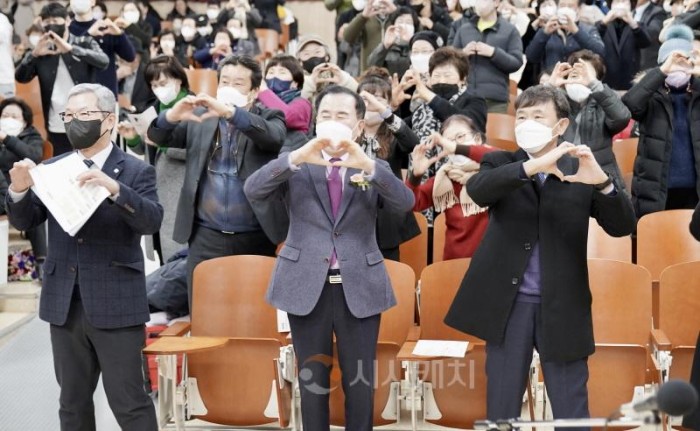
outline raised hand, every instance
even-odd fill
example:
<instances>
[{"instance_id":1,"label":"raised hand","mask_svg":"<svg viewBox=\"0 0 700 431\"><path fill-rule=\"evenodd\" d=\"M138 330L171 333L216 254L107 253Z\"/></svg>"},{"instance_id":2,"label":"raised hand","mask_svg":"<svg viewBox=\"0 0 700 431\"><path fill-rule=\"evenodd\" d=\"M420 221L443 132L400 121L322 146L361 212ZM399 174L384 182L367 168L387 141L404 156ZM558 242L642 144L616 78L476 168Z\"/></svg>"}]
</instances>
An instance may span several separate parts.
<instances>
[{"instance_id":1,"label":"raised hand","mask_svg":"<svg viewBox=\"0 0 700 431\"><path fill-rule=\"evenodd\" d=\"M383 42L384 47L388 49L390 47L395 44L399 37L399 28L395 25L391 25L386 29L384 37Z\"/></svg>"},{"instance_id":2,"label":"raised hand","mask_svg":"<svg viewBox=\"0 0 700 431\"><path fill-rule=\"evenodd\" d=\"M667 58L664 62L660 67L660 69L663 73L667 75L672 72L679 71L685 71L690 72L694 68L694 64L686 54L680 51L673 51Z\"/></svg>"},{"instance_id":3,"label":"raised hand","mask_svg":"<svg viewBox=\"0 0 700 431\"><path fill-rule=\"evenodd\" d=\"M339 143L337 152L340 154L346 153L348 157L344 160L338 161L331 164L333 166L338 166L357 169L361 170L367 174L373 174L375 166L375 161L370 158L356 142L344 140Z\"/></svg>"},{"instance_id":4,"label":"raised hand","mask_svg":"<svg viewBox=\"0 0 700 431\"><path fill-rule=\"evenodd\" d=\"M437 132L433 132L429 138L432 143L432 147L439 146L442 150L437 156L438 160L453 154L455 154L457 145L456 142L445 138Z\"/></svg>"},{"instance_id":5,"label":"raised hand","mask_svg":"<svg viewBox=\"0 0 700 431\"><path fill-rule=\"evenodd\" d=\"M401 82L399 81L398 74L394 73L392 76L392 94L391 98L392 110L396 110L404 101L412 99L411 96L405 92L405 88Z\"/></svg>"},{"instance_id":6,"label":"raised hand","mask_svg":"<svg viewBox=\"0 0 700 431\"><path fill-rule=\"evenodd\" d=\"M360 94L361 97L365 102L367 109L373 111L382 113L387 110L387 105L381 102L372 94L366 91L362 91Z\"/></svg>"},{"instance_id":7,"label":"raised hand","mask_svg":"<svg viewBox=\"0 0 700 431\"><path fill-rule=\"evenodd\" d=\"M55 48L56 52L61 54L71 52L72 50L72 45L69 44L66 39L59 36L50 30L49 34L51 37L51 41L55 44Z\"/></svg>"},{"instance_id":8,"label":"raised hand","mask_svg":"<svg viewBox=\"0 0 700 431\"><path fill-rule=\"evenodd\" d=\"M595 72L593 67L580 61L578 61L573 67L570 71L568 78L566 83L577 83L589 87L592 82L597 79Z\"/></svg>"},{"instance_id":9,"label":"raised hand","mask_svg":"<svg viewBox=\"0 0 700 431\"><path fill-rule=\"evenodd\" d=\"M138 135L134 127L130 122L126 121L122 121L117 124L117 131L123 138L128 140L136 138Z\"/></svg>"},{"instance_id":10,"label":"raised hand","mask_svg":"<svg viewBox=\"0 0 700 431\"><path fill-rule=\"evenodd\" d=\"M566 62L557 62L548 81L549 85L559 88L564 86L568 81L567 79L572 70L572 66Z\"/></svg>"},{"instance_id":11,"label":"raised hand","mask_svg":"<svg viewBox=\"0 0 700 431\"><path fill-rule=\"evenodd\" d=\"M433 142L429 140L416 146L415 146L412 152L412 175L418 178L422 177L429 168L441 158L439 156L429 157L426 155L433 147Z\"/></svg>"},{"instance_id":12,"label":"raised hand","mask_svg":"<svg viewBox=\"0 0 700 431\"><path fill-rule=\"evenodd\" d=\"M568 182L595 185L604 183L608 179L608 174L605 173L596 160L590 148L585 145L579 145L568 149L567 154L568 154L579 159L579 163L578 171L574 174L565 176L561 180Z\"/></svg>"},{"instance_id":13,"label":"raised hand","mask_svg":"<svg viewBox=\"0 0 700 431\"><path fill-rule=\"evenodd\" d=\"M222 103L215 98L205 93L201 93L196 96L195 105L203 107L207 109L207 114L224 118L228 118L232 117L235 113L236 107Z\"/></svg>"},{"instance_id":14,"label":"raised hand","mask_svg":"<svg viewBox=\"0 0 700 431\"><path fill-rule=\"evenodd\" d=\"M475 41L471 41L473 42L469 42L463 49L463 53L464 52L468 55L476 55L477 53L477 42Z\"/></svg>"},{"instance_id":15,"label":"raised hand","mask_svg":"<svg viewBox=\"0 0 700 431\"><path fill-rule=\"evenodd\" d=\"M494 47L483 42L477 42L476 45L476 53L477 55L489 58L493 56L495 52L495 48Z\"/></svg>"},{"instance_id":16,"label":"raised hand","mask_svg":"<svg viewBox=\"0 0 700 431\"><path fill-rule=\"evenodd\" d=\"M41 36L41 37L35 48L33 49L32 54L35 57L39 57L49 55L54 55L58 53L55 49L55 45L52 40L51 36L47 32Z\"/></svg>"},{"instance_id":17,"label":"raised hand","mask_svg":"<svg viewBox=\"0 0 700 431\"><path fill-rule=\"evenodd\" d=\"M544 26L544 32L549 35L550 35L556 32L560 27L560 25L558 17L554 16L549 19Z\"/></svg>"},{"instance_id":18,"label":"raised hand","mask_svg":"<svg viewBox=\"0 0 700 431\"><path fill-rule=\"evenodd\" d=\"M35 167L37 165L31 160L26 158L18 162L15 162L9 172L11 181L9 187L13 192L20 193L24 192L30 188L34 184L30 174L29 175L29 170Z\"/></svg>"},{"instance_id":19,"label":"raised hand","mask_svg":"<svg viewBox=\"0 0 700 431\"><path fill-rule=\"evenodd\" d=\"M80 186L91 185L105 187L110 193L113 196L119 193L120 187L118 182L110 177L102 171L98 169L90 169L80 174L77 179Z\"/></svg>"},{"instance_id":20,"label":"raised hand","mask_svg":"<svg viewBox=\"0 0 700 431\"><path fill-rule=\"evenodd\" d=\"M306 143L305 145L295 150L290 153L290 159L291 163L298 166L304 163L325 166L329 166L329 162L324 159L321 152L323 150L331 148L332 144L330 140L325 138L315 138Z\"/></svg>"},{"instance_id":21,"label":"raised hand","mask_svg":"<svg viewBox=\"0 0 700 431\"><path fill-rule=\"evenodd\" d=\"M207 119L218 116L219 115L215 112L208 111L203 114L198 116L194 112L197 107L201 105L201 103L196 96L186 96L175 104L174 106L166 111L166 120L171 123L177 123L183 121L188 121L201 122Z\"/></svg>"},{"instance_id":22,"label":"raised hand","mask_svg":"<svg viewBox=\"0 0 700 431\"><path fill-rule=\"evenodd\" d=\"M557 162L563 155L567 154L575 148L573 144L568 142L564 142L544 155L528 160L523 164L523 168L527 176L531 177L540 172L553 175L563 181L564 175L558 167Z\"/></svg>"}]
</instances>

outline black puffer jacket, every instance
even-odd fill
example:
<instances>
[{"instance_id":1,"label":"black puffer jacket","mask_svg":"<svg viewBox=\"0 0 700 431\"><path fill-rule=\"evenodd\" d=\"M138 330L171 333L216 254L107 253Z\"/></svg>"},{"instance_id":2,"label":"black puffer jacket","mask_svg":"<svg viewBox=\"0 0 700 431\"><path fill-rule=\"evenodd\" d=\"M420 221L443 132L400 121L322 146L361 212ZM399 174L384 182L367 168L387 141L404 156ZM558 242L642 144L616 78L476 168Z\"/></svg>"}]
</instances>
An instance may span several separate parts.
<instances>
[{"instance_id":1,"label":"black puffer jacket","mask_svg":"<svg viewBox=\"0 0 700 431\"><path fill-rule=\"evenodd\" d=\"M612 150L612 137L621 131L628 125L631 115L629 110L615 92L605 84L598 84L601 86L593 91L590 96L583 104L579 104L569 99L572 109L570 125L563 136L566 141L573 142L578 128L580 137L580 143L590 147L597 161L605 171L615 177L619 186L624 188L624 182Z\"/></svg>"},{"instance_id":2,"label":"black puffer jacket","mask_svg":"<svg viewBox=\"0 0 700 431\"><path fill-rule=\"evenodd\" d=\"M40 163L43 155L43 138L35 127L30 125L23 130L16 136L7 136L0 147L0 169L9 183L10 179L9 172L15 162L18 162L26 158L30 159L36 163Z\"/></svg>"},{"instance_id":3,"label":"black puffer jacket","mask_svg":"<svg viewBox=\"0 0 700 431\"><path fill-rule=\"evenodd\" d=\"M666 75L657 67L647 73L641 81L630 89L623 97L623 101L630 110L634 119L640 123L640 138L634 168L632 184L632 196L637 218L650 213L664 210L667 198L667 186L672 145L673 123L673 109L671 99L664 82ZM700 191L700 97L700 81L694 78L691 82L691 91L689 109L689 122L695 160L695 170L699 173L696 188Z\"/></svg>"}]
</instances>

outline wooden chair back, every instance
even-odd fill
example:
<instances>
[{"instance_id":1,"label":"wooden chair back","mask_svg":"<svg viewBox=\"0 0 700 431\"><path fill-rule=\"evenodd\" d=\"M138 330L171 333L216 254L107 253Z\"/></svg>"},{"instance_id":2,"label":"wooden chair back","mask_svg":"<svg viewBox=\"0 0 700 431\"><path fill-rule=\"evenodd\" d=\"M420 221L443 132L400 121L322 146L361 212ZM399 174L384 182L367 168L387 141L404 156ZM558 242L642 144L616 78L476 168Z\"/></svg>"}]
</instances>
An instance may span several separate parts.
<instances>
[{"instance_id":1,"label":"wooden chair back","mask_svg":"<svg viewBox=\"0 0 700 431\"><path fill-rule=\"evenodd\" d=\"M433 224L433 263L440 262L444 260L444 250L446 238L446 218L444 213L439 213L435 218Z\"/></svg>"},{"instance_id":2,"label":"wooden chair back","mask_svg":"<svg viewBox=\"0 0 700 431\"><path fill-rule=\"evenodd\" d=\"M419 212L413 212L421 232L419 235L399 245L400 257L400 262L407 264L412 268L415 274L420 274L427 265L428 255L428 225L427 220L423 214Z\"/></svg>"},{"instance_id":3,"label":"wooden chair back","mask_svg":"<svg viewBox=\"0 0 700 431\"><path fill-rule=\"evenodd\" d=\"M633 172L634 164L636 157L639 138L628 138L614 141L612 145L613 152L620 171L624 175Z\"/></svg>"},{"instance_id":4,"label":"wooden chair back","mask_svg":"<svg viewBox=\"0 0 700 431\"><path fill-rule=\"evenodd\" d=\"M412 268L406 264L389 260L384 260L395 296L397 300L397 305L383 312L381 318L378 342L394 343L400 346L405 342L409 331L414 323L414 311L416 299L416 278Z\"/></svg>"},{"instance_id":5,"label":"wooden chair back","mask_svg":"<svg viewBox=\"0 0 700 431\"><path fill-rule=\"evenodd\" d=\"M186 69L187 78L189 83L190 89L194 94L205 93L213 97L216 97L217 89L218 85L217 72L209 69Z\"/></svg>"},{"instance_id":6,"label":"wooden chair back","mask_svg":"<svg viewBox=\"0 0 700 431\"><path fill-rule=\"evenodd\" d=\"M606 233L593 217L589 221L587 253L587 258L606 259L617 260L627 262L632 262L632 243L631 236L619 237L613 237Z\"/></svg>"},{"instance_id":7,"label":"wooden chair back","mask_svg":"<svg viewBox=\"0 0 700 431\"><path fill-rule=\"evenodd\" d=\"M42 161L45 160L49 159L54 156L53 155L54 151L53 149L53 145L47 140L46 139L43 143L42 148Z\"/></svg>"},{"instance_id":8,"label":"wooden chair back","mask_svg":"<svg viewBox=\"0 0 700 431\"><path fill-rule=\"evenodd\" d=\"M15 91L16 97L21 99L27 103L31 109L33 114L33 125L39 132L43 138L47 138L47 133L45 125L45 120L43 111L40 86L38 79L36 77L27 83L22 83L16 82L16 89Z\"/></svg>"},{"instance_id":9,"label":"wooden chair back","mask_svg":"<svg viewBox=\"0 0 700 431\"><path fill-rule=\"evenodd\" d=\"M518 148L516 142L514 130L515 126L515 118L513 115L497 113L488 113L487 117L486 132L487 144L509 151L513 151Z\"/></svg>"},{"instance_id":10,"label":"wooden chair back","mask_svg":"<svg viewBox=\"0 0 700 431\"><path fill-rule=\"evenodd\" d=\"M630 402L634 396L635 387L642 387L648 382L647 375L647 359L649 355L646 348L640 345L600 344L596 342L596 352L588 358L589 378L588 382L589 400L589 408L591 417L607 417L621 405Z\"/></svg>"}]
</instances>

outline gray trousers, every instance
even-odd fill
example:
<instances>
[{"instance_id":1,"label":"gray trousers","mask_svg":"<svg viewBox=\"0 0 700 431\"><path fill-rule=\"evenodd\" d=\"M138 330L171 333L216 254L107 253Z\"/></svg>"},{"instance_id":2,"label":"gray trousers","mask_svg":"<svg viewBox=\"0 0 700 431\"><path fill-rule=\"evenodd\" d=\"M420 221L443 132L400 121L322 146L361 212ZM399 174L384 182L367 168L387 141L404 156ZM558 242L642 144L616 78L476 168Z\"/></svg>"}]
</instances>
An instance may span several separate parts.
<instances>
[{"instance_id":1,"label":"gray trousers","mask_svg":"<svg viewBox=\"0 0 700 431\"><path fill-rule=\"evenodd\" d=\"M331 390L340 390L336 387L338 382L331 382L330 376L333 363L333 335L335 333L338 353L338 360L342 374L342 385L345 396L345 430L350 431L372 431L374 398L374 362L376 358L376 346L379 332L380 314L361 319L353 316L346 305L342 284L326 284L317 304L310 314L305 316L288 315L298 367L301 398L301 412L304 431L329 431L329 399Z\"/></svg>"},{"instance_id":2,"label":"gray trousers","mask_svg":"<svg viewBox=\"0 0 700 431\"><path fill-rule=\"evenodd\" d=\"M157 431L156 413L153 402L145 392L141 349L145 346L145 330L143 325L114 329L101 329L93 327L87 320L82 303L79 299L73 298L67 320L64 326L51 325L50 330L56 378L60 386L60 404L59 415L62 431L92 431L96 430L93 396L101 372L108 403L123 431Z\"/></svg>"},{"instance_id":3,"label":"gray trousers","mask_svg":"<svg viewBox=\"0 0 700 431\"><path fill-rule=\"evenodd\" d=\"M487 418L492 421L516 418L521 417L522 399L526 388L529 369L532 359L533 348L538 348L542 342L540 304L515 301L508 323L504 341L500 346L488 342L486 347L487 399ZM587 358L569 362L541 361L547 393L551 402L552 411L555 419L582 418L589 418L587 383L588 379ZM589 428L567 428L566 431L585 430Z\"/></svg>"}]
</instances>

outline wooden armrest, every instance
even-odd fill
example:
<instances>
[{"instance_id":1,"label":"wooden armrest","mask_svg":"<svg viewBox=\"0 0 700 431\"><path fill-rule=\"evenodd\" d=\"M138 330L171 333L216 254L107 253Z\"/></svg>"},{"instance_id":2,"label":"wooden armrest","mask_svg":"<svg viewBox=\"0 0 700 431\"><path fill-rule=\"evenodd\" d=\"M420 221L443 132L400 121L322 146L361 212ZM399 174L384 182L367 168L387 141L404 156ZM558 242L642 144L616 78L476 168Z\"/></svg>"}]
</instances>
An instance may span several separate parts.
<instances>
[{"instance_id":1,"label":"wooden armrest","mask_svg":"<svg viewBox=\"0 0 700 431\"><path fill-rule=\"evenodd\" d=\"M414 326L409 329L406 341L418 341L420 337L421 331L421 327L419 326Z\"/></svg>"},{"instance_id":2,"label":"wooden armrest","mask_svg":"<svg viewBox=\"0 0 700 431\"><path fill-rule=\"evenodd\" d=\"M672 346L671 342L663 330L657 329L651 329L651 340L652 346L656 348L657 350L670 351Z\"/></svg>"},{"instance_id":3,"label":"wooden armrest","mask_svg":"<svg viewBox=\"0 0 700 431\"><path fill-rule=\"evenodd\" d=\"M159 334L159 337L180 337L184 335L190 331L191 326L191 322L176 322L164 330Z\"/></svg>"},{"instance_id":4,"label":"wooden armrest","mask_svg":"<svg viewBox=\"0 0 700 431\"><path fill-rule=\"evenodd\" d=\"M167 355L172 355L176 354L198 352L211 349L219 348L223 346L228 342L229 338L225 337L174 337L168 337L160 338L142 350L144 354Z\"/></svg>"}]
</instances>

